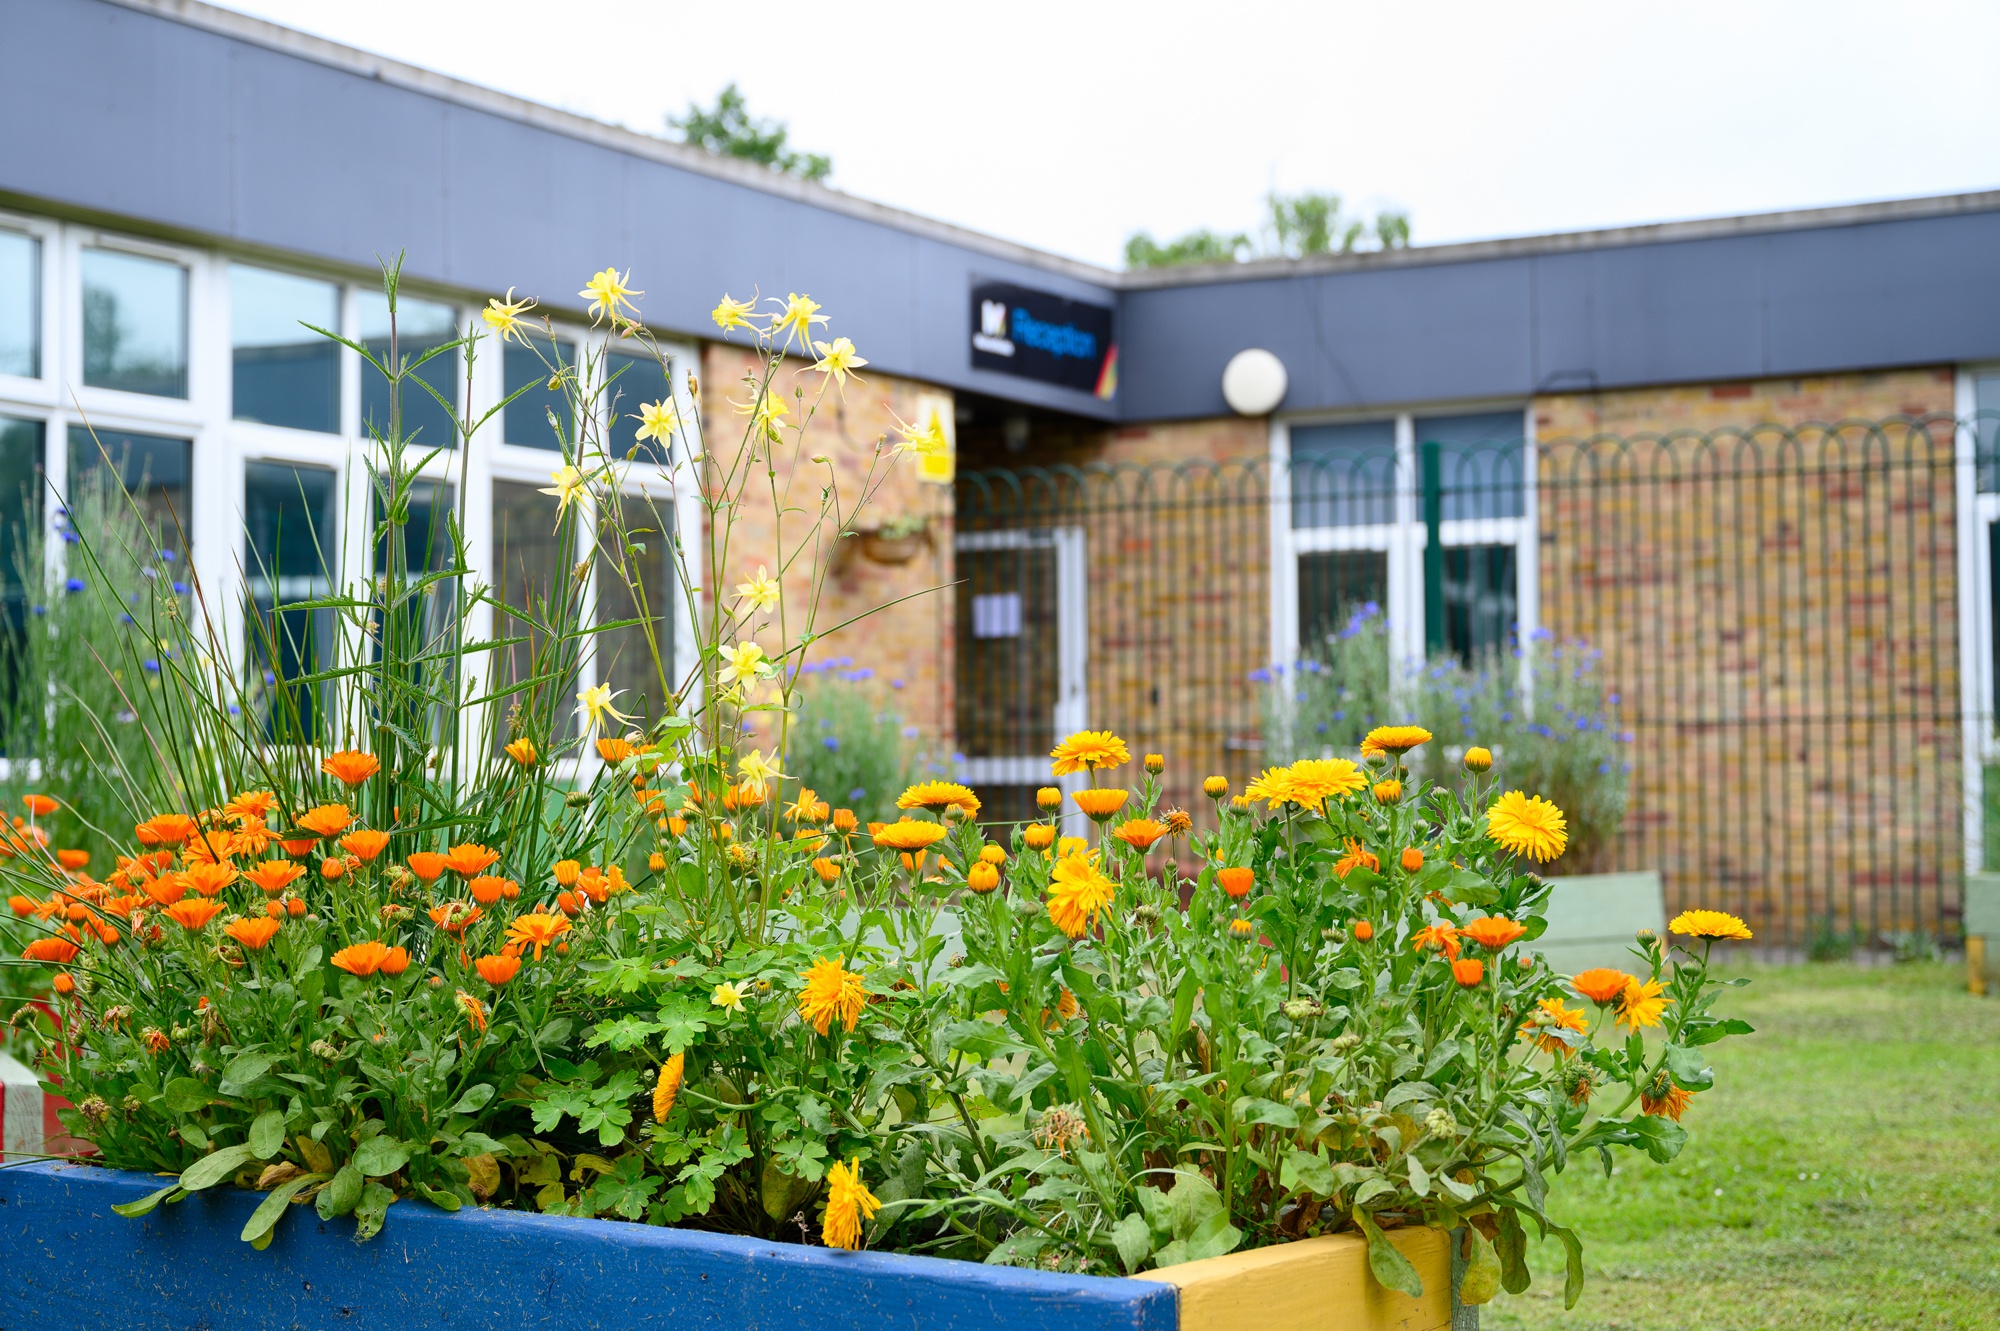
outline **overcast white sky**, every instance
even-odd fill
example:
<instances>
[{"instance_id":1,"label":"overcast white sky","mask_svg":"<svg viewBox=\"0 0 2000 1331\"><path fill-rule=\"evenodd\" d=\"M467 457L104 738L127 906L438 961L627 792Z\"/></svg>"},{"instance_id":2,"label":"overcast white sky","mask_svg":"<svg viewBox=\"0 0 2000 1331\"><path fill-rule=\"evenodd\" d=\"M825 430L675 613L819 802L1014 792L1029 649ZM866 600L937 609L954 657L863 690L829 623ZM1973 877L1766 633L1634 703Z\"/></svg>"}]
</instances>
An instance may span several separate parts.
<instances>
[{"instance_id":1,"label":"overcast white sky","mask_svg":"<svg viewBox=\"0 0 2000 1331\"><path fill-rule=\"evenodd\" d=\"M1019 0L1004 6L884 3L648 4L625 0L232 0L231 8L573 111L647 130L736 80L755 113L788 121L795 146L831 154L838 189L1113 267L1132 230L1254 229L1266 190L1331 189L1358 203L1406 208L1420 244L2000 187L2000 84L1990 58L2000 47L2000 5L1988 0L1691 0L1645 5L1608 0L1530 0L1526 3L1106 3Z\"/></svg>"}]
</instances>

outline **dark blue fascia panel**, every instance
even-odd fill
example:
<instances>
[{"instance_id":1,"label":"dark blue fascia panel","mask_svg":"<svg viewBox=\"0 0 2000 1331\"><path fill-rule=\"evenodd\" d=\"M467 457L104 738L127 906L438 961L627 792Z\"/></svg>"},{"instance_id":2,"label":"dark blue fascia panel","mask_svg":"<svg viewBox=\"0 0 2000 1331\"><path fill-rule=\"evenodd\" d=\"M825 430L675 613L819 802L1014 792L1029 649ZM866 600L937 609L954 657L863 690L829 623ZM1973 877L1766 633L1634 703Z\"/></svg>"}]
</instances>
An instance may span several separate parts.
<instances>
[{"instance_id":1,"label":"dark blue fascia panel","mask_svg":"<svg viewBox=\"0 0 2000 1331\"><path fill-rule=\"evenodd\" d=\"M1115 305L1110 287L629 153L194 27L94 0L0 0L0 46L34 57L13 61L0 85L0 123L44 128L12 136L0 160L0 191L363 269L401 249L411 278L482 293L515 287L558 308L576 308L583 279L607 264L632 271L648 321L677 333L713 335L707 316L719 295L810 293L879 370L1109 420L1116 408L1091 395L970 369L969 291L976 280L995 278Z\"/></svg>"},{"instance_id":2,"label":"dark blue fascia panel","mask_svg":"<svg viewBox=\"0 0 2000 1331\"><path fill-rule=\"evenodd\" d=\"M165 1180L141 1174L42 1163L0 1170L0 1250L10 1258L0 1289L0 1328L61 1327L109 1331L191 1327L356 1328L535 1328L552 1331L876 1331L898 1326L953 1331L1177 1331L1178 1291L1165 1283L1066 1275L894 1254L847 1253L688 1230L473 1209L449 1215L421 1202L399 1201L376 1239L357 1245L352 1220L320 1221L309 1206L288 1208L267 1251L257 1252L237 1237L261 1196L223 1186L131 1221L108 1209L156 1190Z\"/></svg>"}]
</instances>

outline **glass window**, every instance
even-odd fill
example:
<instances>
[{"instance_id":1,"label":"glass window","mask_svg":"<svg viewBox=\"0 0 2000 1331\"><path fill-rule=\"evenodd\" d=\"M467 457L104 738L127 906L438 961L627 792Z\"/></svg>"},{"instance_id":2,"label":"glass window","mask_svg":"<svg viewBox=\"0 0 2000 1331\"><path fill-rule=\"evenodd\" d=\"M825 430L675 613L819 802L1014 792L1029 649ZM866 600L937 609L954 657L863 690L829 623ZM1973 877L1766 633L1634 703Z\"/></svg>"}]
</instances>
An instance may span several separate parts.
<instances>
[{"instance_id":1,"label":"glass window","mask_svg":"<svg viewBox=\"0 0 2000 1331\"><path fill-rule=\"evenodd\" d=\"M1426 444L1437 444L1442 520L1517 517L1523 513L1523 463L1524 420L1520 411L1416 419L1415 433L1421 470Z\"/></svg>"},{"instance_id":2,"label":"glass window","mask_svg":"<svg viewBox=\"0 0 2000 1331\"><path fill-rule=\"evenodd\" d=\"M84 381L87 385L167 397L187 398L187 269L177 263L108 250L85 249L82 254L82 288Z\"/></svg>"},{"instance_id":3,"label":"glass window","mask_svg":"<svg viewBox=\"0 0 2000 1331\"><path fill-rule=\"evenodd\" d=\"M525 612L541 623L550 622L544 607L560 592L565 576L574 564L574 524L560 519L557 498L542 494L535 485L497 481L493 483L491 563L494 599L501 605ZM498 691L535 680L537 657L547 642L546 635L519 616L495 611L495 637L525 639L498 650L494 689ZM556 717L562 740L575 737L575 674L573 661L561 685L545 679L501 702L502 711ZM496 749L510 737L505 724L494 727Z\"/></svg>"},{"instance_id":4,"label":"glass window","mask_svg":"<svg viewBox=\"0 0 2000 1331\"><path fill-rule=\"evenodd\" d=\"M40 337L41 329L40 279L40 243L34 237L0 229L0 374L34 378L41 375Z\"/></svg>"},{"instance_id":5,"label":"glass window","mask_svg":"<svg viewBox=\"0 0 2000 1331\"><path fill-rule=\"evenodd\" d=\"M379 574L387 571L392 548L398 550L406 575L414 579L453 567L455 556L451 527L455 498L452 486L419 479L411 483L404 522L398 527L388 527L381 494L376 490L373 502L373 565ZM381 635L375 643L373 658L379 662L386 642L394 641L399 659L410 660L429 655L429 663L412 669L411 687L441 697L455 697L457 670L446 641L453 629L458 583L453 577L429 583L423 592L403 604L393 622L386 626L377 621ZM456 707L433 707L428 722L428 733L433 742L445 742L454 722ZM378 476L371 485L383 483Z\"/></svg>"},{"instance_id":6,"label":"glass window","mask_svg":"<svg viewBox=\"0 0 2000 1331\"><path fill-rule=\"evenodd\" d=\"M1986 372L1974 377L1974 431L1975 429L1978 489L1983 492L2000 491L2000 372Z\"/></svg>"},{"instance_id":7,"label":"glass window","mask_svg":"<svg viewBox=\"0 0 2000 1331\"><path fill-rule=\"evenodd\" d=\"M1395 522L1395 424L1394 420L1293 427L1291 431L1291 481L1294 528L1311 528L1378 525Z\"/></svg>"},{"instance_id":8,"label":"glass window","mask_svg":"<svg viewBox=\"0 0 2000 1331\"><path fill-rule=\"evenodd\" d=\"M242 265L230 266L233 412L235 419L326 433L340 432L340 365L338 344L302 325L338 331L338 287L326 282Z\"/></svg>"},{"instance_id":9,"label":"glass window","mask_svg":"<svg viewBox=\"0 0 2000 1331\"><path fill-rule=\"evenodd\" d=\"M1517 622L1516 546L1508 544L1448 547L1443 552L1444 646L1458 659L1470 665L1480 656L1503 649Z\"/></svg>"},{"instance_id":10,"label":"glass window","mask_svg":"<svg viewBox=\"0 0 2000 1331\"><path fill-rule=\"evenodd\" d=\"M263 717L268 737L281 742L312 743L321 737L319 689L295 682L331 665L334 627L331 609L304 608L297 603L329 595L333 585L331 570L337 560L334 530L335 473L329 469L250 461L245 466L244 514L247 635L252 666L261 673Z\"/></svg>"},{"instance_id":11,"label":"glass window","mask_svg":"<svg viewBox=\"0 0 2000 1331\"><path fill-rule=\"evenodd\" d=\"M458 406L459 357L455 351L434 355L410 373L435 390L449 409L420 384L406 380L401 393L401 424L404 438L420 450L455 447L454 417ZM448 305L402 296L396 310L397 350L406 365L414 364L430 350L457 340L456 314ZM358 338L378 360L387 361L390 344L390 314L386 297L380 292L364 292L357 298ZM390 431L391 390L386 376L364 364L361 401L363 433L387 437Z\"/></svg>"},{"instance_id":12,"label":"glass window","mask_svg":"<svg viewBox=\"0 0 2000 1331\"><path fill-rule=\"evenodd\" d=\"M525 387L527 391L511 402L503 410L504 439L509 444L558 452L572 433L569 401L564 391L548 387L556 367L575 365L577 347L573 342L529 334L529 346L507 341L503 355L504 389L508 397ZM552 425L549 418L552 412L560 425Z\"/></svg>"},{"instance_id":13,"label":"glass window","mask_svg":"<svg viewBox=\"0 0 2000 1331\"><path fill-rule=\"evenodd\" d=\"M1367 618L1380 614L1387 599L1388 557L1386 551L1362 550L1303 553L1297 557L1300 643L1309 655L1330 636L1352 636Z\"/></svg>"},{"instance_id":14,"label":"glass window","mask_svg":"<svg viewBox=\"0 0 2000 1331\"><path fill-rule=\"evenodd\" d=\"M192 530L189 490L192 443L188 440L126 431L106 430L74 425L69 428L69 482L73 489L81 484L84 477L108 463L121 484L130 491L153 527L160 549L175 558L186 551L185 533Z\"/></svg>"},{"instance_id":15,"label":"glass window","mask_svg":"<svg viewBox=\"0 0 2000 1331\"><path fill-rule=\"evenodd\" d=\"M611 351L607 358L609 411L614 414L606 433L608 454L615 459L635 458L664 466L669 460L669 450L654 439L638 440L639 412L641 404L674 401L668 375L672 362L665 367L651 355Z\"/></svg>"},{"instance_id":16,"label":"glass window","mask_svg":"<svg viewBox=\"0 0 2000 1331\"><path fill-rule=\"evenodd\" d=\"M618 708L646 722L665 714L662 667L668 689L679 684L674 665L674 622L681 591L674 562L673 513L670 500L655 501L627 495L621 503L621 519L628 546L628 565L623 575L600 547L597 574L597 623L651 619L652 642L643 621L596 635L597 675L619 695ZM655 664L655 643L660 664Z\"/></svg>"}]
</instances>

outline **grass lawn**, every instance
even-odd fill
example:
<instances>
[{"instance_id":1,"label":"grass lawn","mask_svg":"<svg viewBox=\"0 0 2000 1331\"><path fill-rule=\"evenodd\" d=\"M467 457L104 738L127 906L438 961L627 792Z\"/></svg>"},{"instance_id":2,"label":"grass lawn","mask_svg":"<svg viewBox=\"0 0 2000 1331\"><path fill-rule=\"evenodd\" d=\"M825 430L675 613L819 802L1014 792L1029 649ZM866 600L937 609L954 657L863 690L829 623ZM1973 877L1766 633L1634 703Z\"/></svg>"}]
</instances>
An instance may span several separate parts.
<instances>
[{"instance_id":1,"label":"grass lawn","mask_svg":"<svg viewBox=\"0 0 2000 1331\"><path fill-rule=\"evenodd\" d=\"M1551 1188L1550 1209L1584 1239L1587 1283L1577 1308L1564 1312L1561 1246L1529 1244L1536 1280L1526 1295L1500 1297L1482 1311L1484 1328L1584 1331L1732 1331L1736 1328L2000 1328L2000 1001L1968 997L1961 965L1922 964L1864 969L1840 964L1749 968L1752 983L1725 996L1718 1010L1750 1020L1758 1033L1726 1042L1714 1051L1718 1087L1697 1097L1685 1120L1692 1141L1669 1166L1625 1154L1608 1180L1597 1163L1579 1161Z\"/></svg>"}]
</instances>

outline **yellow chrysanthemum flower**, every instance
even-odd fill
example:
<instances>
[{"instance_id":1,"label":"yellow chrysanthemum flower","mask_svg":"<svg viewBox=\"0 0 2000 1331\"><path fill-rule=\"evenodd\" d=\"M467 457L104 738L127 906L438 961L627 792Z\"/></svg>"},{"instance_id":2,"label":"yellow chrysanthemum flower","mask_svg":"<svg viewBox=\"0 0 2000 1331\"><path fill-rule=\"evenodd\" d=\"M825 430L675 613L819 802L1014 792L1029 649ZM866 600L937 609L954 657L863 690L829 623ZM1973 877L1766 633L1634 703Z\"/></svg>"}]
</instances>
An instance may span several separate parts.
<instances>
[{"instance_id":1,"label":"yellow chrysanthemum flower","mask_svg":"<svg viewBox=\"0 0 2000 1331\"><path fill-rule=\"evenodd\" d=\"M1372 753L1401 753L1427 742L1433 738L1432 733L1419 725L1376 727L1367 734L1361 746L1361 752L1365 755Z\"/></svg>"},{"instance_id":2,"label":"yellow chrysanthemum flower","mask_svg":"<svg viewBox=\"0 0 2000 1331\"><path fill-rule=\"evenodd\" d=\"M897 801L898 809L921 808L937 812L954 807L958 808L968 817L976 816L981 808L981 802L972 790L962 784L944 781L929 781L912 785L904 791Z\"/></svg>"},{"instance_id":3,"label":"yellow chrysanthemum flower","mask_svg":"<svg viewBox=\"0 0 2000 1331\"><path fill-rule=\"evenodd\" d=\"M1545 862L1560 857L1567 845L1566 818L1556 805L1538 796L1530 797L1517 790L1499 796L1488 811L1488 837L1509 852Z\"/></svg>"},{"instance_id":4,"label":"yellow chrysanthemum flower","mask_svg":"<svg viewBox=\"0 0 2000 1331\"><path fill-rule=\"evenodd\" d=\"M1110 904L1115 895L1115 885L1099 871L1090 855L1080 851L1065 855L1055 866L1047 898L1047 908L1052 922L1070 938L1080 938L1093 926L1097 913Z\"/></svg>"},{"instance_id":5,"label":"yellow chrysanthemum flower","mask_svg":"<svg viewBox=\"0 0 2000 1331\"><path fill-rule=\"evenodd\" d=\"M1082 771L1117 767L1129 761L1130 754L1124 741L1109 731L1080 731L1061 741L1051 753L1053 774L1058 777Z\"/></svg>"},{"instance_id":6,"label":"yellow chrysanthemum flower","mask_svg":"<svg viewBox=\"0 0 2000 1331\"><path fill-rule=\"evenodd\" d=\"M1754 935L1740 918L1725 912L1697 909L1682 912L1671 921L1669 928L1673 933L1700 938L1750 940Z\"/></svg>"},{"instance_id":7,"label":"yellow chrysanthemum flower","mask_svg":"<svg viewBox=\"0 0 2000 1331\"><path fill-rule=\"evenodd\" d=\"M863 974L846 968L843 960L829 961L821 956L801 977L806 982L798 998L798 1007L802 1017L821 1035L827 1034L833 1021L839 1020L847 1032L852 1032L868 1000Z\"/></svg>"},{"instance_id":8,"label":"yellow chrysanthemum flower","mask_svg":"<svg viewBox=\"0 0 2000 1331\"><path fill-rule=\"evenodd\" d=\"M862 1225L879 1211L881 1203L862 1183L858 1160L850 1162L837 1161L827 1169L827 1196L822 1225L822 1240L826 1247L854 1250L861 1246Z\"/></svg>"}]
</instances>

